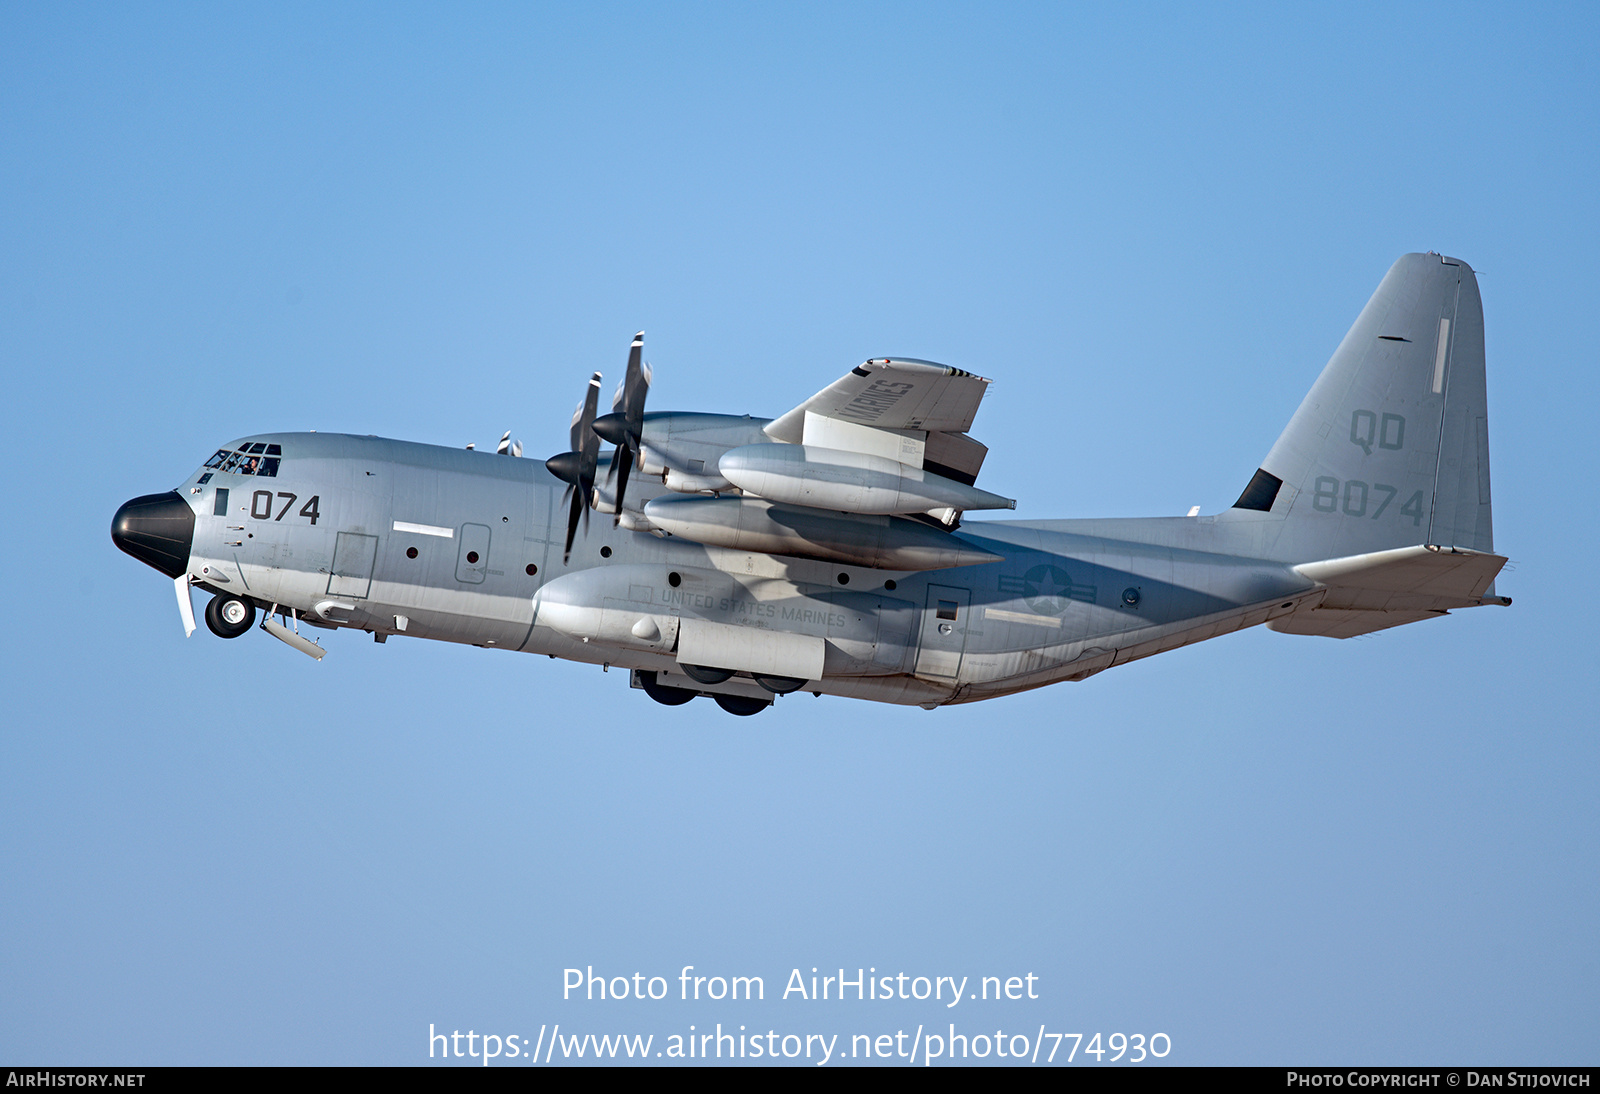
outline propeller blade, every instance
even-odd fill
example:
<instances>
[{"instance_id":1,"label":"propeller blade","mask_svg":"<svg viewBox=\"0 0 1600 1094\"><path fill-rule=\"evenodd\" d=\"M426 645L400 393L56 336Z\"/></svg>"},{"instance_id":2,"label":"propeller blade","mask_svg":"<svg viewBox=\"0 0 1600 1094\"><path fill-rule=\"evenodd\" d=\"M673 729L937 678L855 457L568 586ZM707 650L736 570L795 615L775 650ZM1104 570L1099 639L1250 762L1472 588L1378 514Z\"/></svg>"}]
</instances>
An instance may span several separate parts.
<instances>
[{"instance_id":1,"label":"propeller blade","mask_svg":"<svg viewBox=\"0 0 1600 1094\"><path fill-rule=\"evenodd\" d=\"M593 427L595 434L617 446L608 473L608 481L615 476L618 483L615 521L619 521L624 507L629 474L640 453L644 410L652 375L650 368L642 362L643 331L637 333L631 344L625 374L614 395L612 413L596 421Z\"/></svg>"},{"instance_id":2,"label":"propeller blade","mask_svg":"<svg viewBox=\"0 0 1600 1094\"><path fill-rule=\"evenodd\" d=\"M643 331L639 331L635 336L631 344L623 384L623 404L619 409L630 418L630 424L642 410L644 398L644 388L649 384L643 374L642 359Z\"/></svg>"},{"instance_id":3,"label":"propeller blade","mask_svg":"<svg viewBox=\"0 0 1600 1094\"><path fill-rule=\"evenodd\" d=\"M585 504L589 502L597 468L600 440L593 430L601 383L601 374L597 371L591 378L581 413L580 428L581 435L575 447L580 455L579 487L583 491Z\"/></svg>"},{"instance_id":4,"label":"propeller blade","mask_svg":"<svg viewBox=\"0 0 1600 1094\"><path fill-rule=\"evenodd\" d=\"M600 445L599 437L593 430L602 376L596 371L590 379L584 400L573 416L571 430L572 451L556 455L546 461L546 467L555 476L570 484L564 502L569 504L568 526L564 547L563 562L569 560L581 514L587 527L587 515L592 499Z\"/></svg>"},{"instance_id":5,"label":"propeller blade","mask_svg":"<svg viewBox=\"0 0 1600 1094\"><path fill-rule=\"evenodd\" d=\"M568 488L567 496L570 500L567 529L564 546L563 563L566 564L569 560L581 516L586 536L588 531L591 498L579 492L575 485Z\"/></svg>"},{"instance_id":6,"label":"propeller blade","mask_svg":"<svg viewBox=\"0 0 1600 1094\"><path fill-rule=\"evenodd\" d=\"M582 402L575 409L571 419L570 438L570 446L572 451L577 451L581 446L582 442L581 425L583 409Z\"/></svg>"},{"instance_id":7,"label":"propeller blade","mask_svg":"<svg viewBox=\"0 0 1600 1094\"><path fill-rule=\"evenodd\" d=\"M586 515L588 510L575 486L569 486L566 500L570 501L568 518L563 557L564 564L569 560L579 521L580 513Z\"/></svg>"},{"instance_id":8,"label":"propeller blade","mask_svg":"<svg viewBox=\"0 0 1600 1094\"><path fill-rule=\"evenodd\" d=\"M632 467L634 454L631 446L623 446L618 449L611 465L617 474L616 511L614 515L614 528L620 523L629 475Z\"/></svg>"}]
</instances>

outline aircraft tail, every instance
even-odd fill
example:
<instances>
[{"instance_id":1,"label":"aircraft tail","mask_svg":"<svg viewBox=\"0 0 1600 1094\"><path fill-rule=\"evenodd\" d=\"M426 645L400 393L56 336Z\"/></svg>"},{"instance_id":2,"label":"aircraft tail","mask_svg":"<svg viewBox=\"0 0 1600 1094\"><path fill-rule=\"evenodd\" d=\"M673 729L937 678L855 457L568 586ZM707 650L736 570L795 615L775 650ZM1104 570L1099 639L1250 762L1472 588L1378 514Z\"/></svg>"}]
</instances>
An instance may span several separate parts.
<instances>
[{"instance_id":1,"label":"aircraft tail","mask_svg":"<svg viewBox=\"0 0 1600 1094\"><path fill-rule=\"evenodd\" d=\"M1463 261L1431 253L1405 255L1392 266L1235 505L1218 519L1234 524L1264 557L1295 563L1341 558L1424 544L1493 554L1482 305L1474 272Z\"/></svg>"}]
</instances>

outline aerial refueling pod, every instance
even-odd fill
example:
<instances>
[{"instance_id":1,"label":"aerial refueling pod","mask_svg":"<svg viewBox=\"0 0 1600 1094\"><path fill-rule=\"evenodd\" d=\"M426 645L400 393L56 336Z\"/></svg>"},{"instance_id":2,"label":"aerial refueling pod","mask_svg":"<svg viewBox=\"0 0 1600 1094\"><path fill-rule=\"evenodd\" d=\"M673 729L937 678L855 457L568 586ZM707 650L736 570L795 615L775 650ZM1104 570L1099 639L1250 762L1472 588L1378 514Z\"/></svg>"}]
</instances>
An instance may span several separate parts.
<instances>
[{"instance_id":1,"label":"aerial refueling pod","mask_svg":"<svg viewBox=\"0 0 1600 1094\"><path fill-rule=\"evenodd\" d=\"M919 571L1000 562L1001 557L925 524L903 518L877 514L864 515L804 507L781 506L762 498L656 497L645 504L644 513L651 525L661 531L709 546L822 560L880 569ZM777 445L757 447L799 447Z\"/></svg>"},{"instance_id":2,"label":"aerial refueling pod","mask_svg":"<svg viewBox=\"0 0 1600 1094\"><path fill-rule=\"evenodd\" d=\"M720 457L718 468L722 476L746 492L780 503L861 514L906 514L945 510L1015 509L1016 501L883 456L801 444L770 443L743 446L729 451Z\"/></svg>"}]
</instances>

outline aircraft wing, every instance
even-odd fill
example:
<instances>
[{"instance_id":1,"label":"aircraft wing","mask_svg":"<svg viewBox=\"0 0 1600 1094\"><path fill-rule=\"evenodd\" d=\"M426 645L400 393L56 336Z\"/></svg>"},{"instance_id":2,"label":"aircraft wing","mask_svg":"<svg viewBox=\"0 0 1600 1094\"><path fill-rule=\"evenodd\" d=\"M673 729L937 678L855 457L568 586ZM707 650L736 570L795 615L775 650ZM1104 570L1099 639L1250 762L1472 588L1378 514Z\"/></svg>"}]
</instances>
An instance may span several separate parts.
<instances>
[{"instance_id":1,"label":"aircraft wing","mask_svg":"<svg viewBox=\"0 0 1600 1094\"><path fill-rule=\"evenodd\" d=\"M769 423L763 431L776 442L801 443L885 455L972 485L988 449L966 435L991 380L953 367L912 359L872 358L798 406Z\"/></svg>"},{"instance_id":2,"label":"aircraft wing","mask_svg":"<svg viewBox=\"0 0 1600 1094\"><path fill-rule=\"evenodd\" d=\"M956 368L919 360L882 358L868 361L771 423L764 430L775 440L801 444L806 412L874 428L963 433L969 429L990 380Z\"/></svg>"}]
</instances>

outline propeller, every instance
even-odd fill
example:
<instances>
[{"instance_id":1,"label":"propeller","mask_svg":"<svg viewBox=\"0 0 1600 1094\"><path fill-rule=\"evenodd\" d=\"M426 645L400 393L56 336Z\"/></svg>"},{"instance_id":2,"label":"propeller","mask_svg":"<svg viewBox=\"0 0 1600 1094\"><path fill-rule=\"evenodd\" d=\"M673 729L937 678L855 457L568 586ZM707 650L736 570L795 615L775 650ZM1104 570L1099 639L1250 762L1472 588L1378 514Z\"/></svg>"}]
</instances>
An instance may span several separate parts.
<instances>
[{"instance_id":1,"label":"propeller","mask_svg":"<svg viewBox=\"0 0 1600 1094\"><path fill-rule=\"evenodd\" d=\"M552 457L545 462L551 473L570 484L563 500L570 505L563 561L569 560L581 514L587 529L588 513L596 476L600 439L594 429L594 425L601 383L601 374L597 371L590 379L584 402L573 415L570 438L573 450Z\"/></svg>"},{"instance_id":2,"label":"propeller","mask_svg":"<svg viewBox=\"0 0 1600 1094\"><path fill-rule=\"evenodd\" d=\"M637 333L631 345L625 375L613 397L613 412L594 421L593 430L597 435L615 445L616 450L608 471L608 482L614 475L617 480L615 524L620 521L630 472L640 456L644 408L652 376L651 368L642 362L643 331Z\"/></svg>"}]
</instances>

